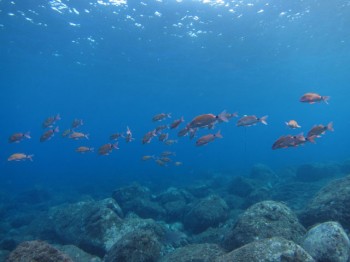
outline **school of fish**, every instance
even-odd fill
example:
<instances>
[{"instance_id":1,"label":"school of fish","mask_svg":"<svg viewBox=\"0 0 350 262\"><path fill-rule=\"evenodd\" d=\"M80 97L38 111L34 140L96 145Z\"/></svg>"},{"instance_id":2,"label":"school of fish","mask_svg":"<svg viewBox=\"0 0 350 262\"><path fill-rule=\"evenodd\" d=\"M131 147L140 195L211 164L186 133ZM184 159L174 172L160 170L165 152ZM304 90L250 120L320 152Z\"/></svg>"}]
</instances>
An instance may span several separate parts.
<instances>
[{"instance_id":1,"label":"school of fish","mask_svg":"<svg viewBox=\"0 0 350 262\"><path fill-rule=\"evenodd\" d=\"M210 130L215 128L217 124L229 122L231 118L238 117L238 113L229 113L225 110L217 115L209 113L196 116L181 129L176 133L179 138L187 136L191 139L195 138L199 129L206 129ZM328 131L334 131L332 121L325 125L321 124L315 125L308 131L306 136L302 133L295 135L289 134L283 135L273 142L272 147L273 150L293 147L297 147L306 143L316 143L315 139L320 137ZM171 146L179 141L170 138L169 131L178 129L185 121L183 116L174 120L169 124L159 125L153 129L145 133L141 140L142 144L148 144L152 142L153 138L158 137L158 141L166 145ZM119 149L119 139L125 139L126 144L135 140L131 129L127 125L125 133L119 132L109 135L110 142L102 145L97 149L97 154L106 156L110 154L115 150ZM43 121L42 126L44 130L42 134L39 138L40 142L45 142L53 138L55 134L60 132L57 122L62 119L58 113L57 115L49 117ZM146 155L141 157L142 162L152 160L160 166L168 167L171 162L175 166L181 166L183 163L179 161L173 161L172 157L176 156L176 153L171 151L164 151L157 155ZM74 140L89 140L89 134L76 130L85 124L82 119L74 119L70 127L61 133L62 137ZM267 115L259 117L254 115L244 115L237 120L236 127L249 127L260 123L267 126ZM330 96L322 96L316 93L306 93L300 98L299 102L312 104L322 102L328 104ZM213 142L218 138L222 140L223 136L220 130L215 133L210 132L198 138L194 144L198 147L203 146ZM31 139L30 131L24 133L20 132L13 133L8 140L9 143L19 143L24 140ZM34 155L17 152L12 154L8 157L8 161L23 161L28 160L33 161ZM152 117L152 122L157 123L171 118L171 113L160 113ZM76 148L75 151L81 154L91 153L95 152L93 147L83 145ZM284 123L291 129L299 129L301 127L296 120L292 119Z\"/></svg>"}]
</instances>

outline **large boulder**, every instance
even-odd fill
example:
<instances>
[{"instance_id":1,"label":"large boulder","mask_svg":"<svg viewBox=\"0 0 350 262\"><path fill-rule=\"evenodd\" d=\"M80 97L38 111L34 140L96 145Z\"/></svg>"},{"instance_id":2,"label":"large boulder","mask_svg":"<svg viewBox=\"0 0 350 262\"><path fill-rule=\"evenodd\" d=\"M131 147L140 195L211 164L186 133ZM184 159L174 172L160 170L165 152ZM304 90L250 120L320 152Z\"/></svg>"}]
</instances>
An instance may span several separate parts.
<instances>
[{"instance_id":1,"label":"large boulder","mask_svg":"<svg viewBox=\"0 0 350 262\"><path fill-rule=\"evenodd\" d=\"M165 209L161 205L155 201L153 201L150 190L146 187L136 184L132 184L132 185L124 187L119 188L113 192L112 197L121 205L122 209L126 212L132 212L143 218L163 219L166 213Z\"/></svg>"},{"instance_id":2,"label":"large boulder","mask_svg":"<svg viewBox=\"0 0 350 262\"><path fill-rule=\"evenodd\" d=\"M264 201L256 204L251 207L242 214L236 223L227 234L224 241L224 245L229 251L259 239L275 237L281 237L299 243L306 231L304 227L299 223L295 214L285 205L281 203L273 201Z\"/></svg>"},{"instance_id":3,"label":"large boulder","mask_svg":"<svg viewBox=\"0 0 350 262\"><path fill-rule=\"evenodd\" d=\"M340 168L338 164L331 164L315 163L313 164L306 164L299 166L296 172L296 179L299 181L308 182L312 182L324 179L331 178L337 175L341 172Z\"/></svg>"},{"instance_id":4,"label":"large boulder","mask_svg":"<svg viewBox=\"0 0 350 262\"><path fill-rule=\"evenodd\" d=\"M119 208L111 208L111 201L104 201L92 201L80 202L73 204L63 205L52 208L49 215L55 232L62 242L69 244L73 244L92 254L103 256L108 249L115 243L115 239L118 237L120 229L123 220L114 212ZM118 204L113 200L114 204Z\"/></svg>"},{"instance_id":5,"label":"large boulder","mask_svg":"<svg viewBox=\"0 0 350 262\"><path fill-rule=\"evenodd\" d=\"M228 185L228 192L234 195L241 197L246 197L250 195L256 187L257 186L255 181L246 177L241 176L237 176L232 179L232 180Z\"/></svg>"},{"instance_id":6,"label":"large boulder","mask_svg":"<svg viewBox=\"0 0 350 262\"><path fill-rule=\"evenodd\" d=\"M271 183L277 180L278 178L278 177L274 171L267 166L263 164L257 164L253 166L249 175L251 179L257 180L260 182L267 183Z\"/></svg>"},{"instance_id":7,"label":"large boulder","mask_svg":"<svg viewBox=\"0 0 350 262\"><path fill-rule=\"evenodd\" d=\"M215 244L209 244L205 243L207 244L194 244L188 245L184 247L179 248L163 257L160 261L161 262L192 262L196 261L201 262L211 262L215 260L215 258L216 258L224 254L225 254L224 250L217 245Z\"/></svg>"},{"instance_id":8,"label":"large boulder","mask_svg":"<svg viewBox=\"0 0 350 262\"><path fill-rule=\"evenodd\" d=\"M336 221L340 223L345 229L350 230L350 175L339 179L335 180L331 182L320 190L308 204L304 210L300 213L299 217L304 226L311 226L317 223L320 223L328 221Z\"/></svg>"},{"instance_id":9,"label":"large boulder","mask_svg":"<svg viewBox=\"0 0 350 262\"><path fill-rule=\"evenodd\" d=\"M272 237L274 238L263 239L255 241L236 249L231 252L216 259L215 262L254 262L282 262L316 262L303 248L291 241L278 237Z\"/></svg>"},{"instance_id":10,"label":"large boulder","mask_svg":"<svg viewBox=\"0 0 350 262\"><path fill-rule=\"evenodd\" d=\"M131 232L125 235L116 242L109 251L106 256L104 260L106 262L115 262L119 261L128 262L155 262L159 258L161 250L161 244L158 240L158 236L153 231L149 230L139 230L137 231Z\"/></svg>"},{"instance_id":11,"label":"large boulder","mask_svg":"<svg viewBox=\"0 0 350 262\"><path fill-rule=\"evenodd\" d=\"M62 245L64 246L55 245L55 248L66 254L75 262L101 262L101 260L99 257L89 254L84 251L73 245Z\"/></svg>"},{"instance_id":12,"label":"large boulder","mask_svg":"<svg viewBox=\"0 0 350 262\"><path fill-rule=\"evenodd\" d=\"M44 262L73 262L73 260L67 255L43 241L28 241L20 244L15 250L11 252L6 262L22 262L20 261L27 262L37 261Z\"/></svg>"},{"instance_id":13,"label":"large boulder","mask_svg":"<svg viewBox=\"0 0 350 262\"><path fill-rule=\"evenodd\" d=\"M302 246L316 261L339 262L347 262L349 258L350 250L350 242L348 237L339 223L335 222L324 222L326 223L319 224L315 226L308 231L302 244Z\"/></svg>"},{"instance_id":14,"label":"large boulder","mask_svg":"<svg viewBox=\"0 0 350 262\"><path fill-rule=\"evenodd\" d=\"M184 224L187 230L195 233L199 233L205 230L210 227L217 227L220 223L225 221L228 217L229 209L225 201L220 197L216 195L212 195L204 199L199 200L191 209L185 216L184 220Z\"/></svg>"},{"instance_id":15,"label":"large boulder","mask_svg":"<svg viewBox=\"0 0 350 262\"><path fill-rule=\"evenodd\" d=\"M185 190L172 187L171 187L157 196L156 201L165 209L166 213L166 220L171 222L178 221L182 221L183 219L184 214L188 212L189 208L189 204L194 198L190 193Z\"/></svg>"}]
</instances>

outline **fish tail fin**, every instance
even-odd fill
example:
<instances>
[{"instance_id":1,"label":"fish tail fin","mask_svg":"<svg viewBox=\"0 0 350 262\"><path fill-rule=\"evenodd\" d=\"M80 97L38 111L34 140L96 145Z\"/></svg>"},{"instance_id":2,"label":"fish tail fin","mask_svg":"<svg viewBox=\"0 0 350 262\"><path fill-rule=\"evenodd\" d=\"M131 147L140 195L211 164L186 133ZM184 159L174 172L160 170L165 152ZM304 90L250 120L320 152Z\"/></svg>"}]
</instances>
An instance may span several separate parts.
<instances>
[{"instance_id":1,"label":"fish tail fin","mask_svg":"<svg viewBox=\"0 0 350 262\"><path fill-rule=\"evenodd\" d=\"M327 102L330 100L330 96L322 96L322 99L326 104L330 104Z\"/></svg>"},{"instance_id":2,"label":"fish tail fin","mask_svg":"<svg viewBox=\"0 0 350 262\"><path fill-rule=\"evenodd\" d=\"M34 155L33 154L31 155L27 155L27 158L31 161L33 162L33 159Z\"/></svg>"},{"instance_id":3,"label":"fish tail fin","mask_svg":"<svg viewBox=\"0 0 350 262\"><path fill-rule=\"evenodd\" d=\"M25 138L30 139L31 139L30 132L29 131L25 133L24 136Z\"/></svg>"},{"instance_id":4,"label":"fish tail fin","mask_svg":"<svg viewBox=\"0 0 350 262\"><path fill-rule=\"evenodd\" d=\"M266 125L268 124L266 120L267 120L268 116L269 115L266 115L262 117L258 120L263 124Z\"/></svg>"},{"instance_id":5,"label":"fish tail fin","mask_svg":"<svg viewBox=\"0 0 350 262\"><path fill-rule=\"evenodd\" d=\"M171 113L167 113L166 116L167 118L171 118Z\"/></svg>"},{"instance_id":6,"label":"fish tail fin","mask_svg":"<svg viewBox=\"0 0 350 262\"><path fill-rule=\"evenodd\" d=\"M233 112L235 113L232 113L231 117L238 117L238 112Z\"/></svg>"},{"instance_id":7,"label":"fish tail fin","mask_svg":"<svg viewBox=\"0 0 350 262\"><path fill-rule=\"evenodd\" d=\"M118 144L118 142L117 142L113 144L112 143L112 148L117 149L119 149Z\"/></svg>"},{"instance_id":8,"label":"fish tail fin","mask_svg":"<svg viewBox=\"0 0 350 262\"><path fill-rule=\"evenodd\" d=\"M227 113L226 110L223 110L217 117L218 119L224 122L228 122L228 120L226 116Z\"/></svg>"},{"instance_id":9,"label":"fish tail fin","mask_svg":"<svg viewBox=\"0 0 350 262\"><path fill-rule=\"evenodd\" d=\"M315 138L318 136L312 135L314 136L307 137L306 140L314 144L316 143L315 140Z\"/></svg>"},{"instance_id":10,"label":"fish tail fin","mask_svg":"<svg viewBox=\"0 0 350 262\"><path fill-rule=\"evenodd\" d=\"M327 128L327 130L332 131L334 131L333 124L333 122L329 122L331 123L328 123Z\"/></svg>"},{"instance_id":11,"label":"fish tail fin","mask_svg":"<svg viewBox=\"0 0 350 262\"><path fill-rule=\"evenodd\" d=\"M59 127L58 126L54 128L53 131L54 133L58 133L59 131Z\"/></svg>"},{"instance_id":12,"label":"fish tail fin","mask_svg":"<svg viewBox=\"0 0 350 262\"><path fill-rule=\"evenodd\" d=\"M94 152L94 148L92 146L90 149L91 152Z\"/></svg>"},{"instance_id":13,"label":"fish tail fin","mask_svg":"<svg viewBox=\"0 0 350 262\"><path fill-rule=\"evenodd\" d=\"M221 130L219 130L215 135L215 137L219 138L223 138L222 133L221 135Z\"/></svg>"},{"instance_id":14,"label":"fish tail fin","mask_svg":"<svg viewBox=\"0 0 350 262\"><path fill-rule=\"evenodd\" d=\"M89 134L85 134L84 136L88 141L89 139Z\"/></svg>"}]
</instances>

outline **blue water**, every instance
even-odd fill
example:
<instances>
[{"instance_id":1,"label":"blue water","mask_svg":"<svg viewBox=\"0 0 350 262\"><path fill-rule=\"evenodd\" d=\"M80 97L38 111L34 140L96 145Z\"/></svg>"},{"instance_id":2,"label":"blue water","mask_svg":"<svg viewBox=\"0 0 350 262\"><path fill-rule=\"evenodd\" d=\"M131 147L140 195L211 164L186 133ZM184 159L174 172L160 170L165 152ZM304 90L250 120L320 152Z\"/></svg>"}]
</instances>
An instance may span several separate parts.
<instances>
[{"instance_id":1,"label":"blue water","mask_svg":"<svg viewBox=\"0 0 350 262\"><path fill-rule=\"evenodd\" d=\"M97 187L114 187L119 181L154 181L167 179L175 184L184 182L192 176L213 172L237 174L249 170L255 163L262 163L276 169L306 163L344 160L349 157L350 147L349 139L350 115L349 105L350 55L350 1L331 1L296 0L290 1L267 0L215 1L127 1L34 1L0 0L0 117L2 121L0 132L0 174L3 188L12 189L42 185L69 187L85 184ZM226 123L218 124L214 130L200 129L199 136L221 130L223 137L206 146L196 148L195 141L187 137L177 138L177 131L169 131L171 139L178 139L178 143L169 147L162 144L155 138L150 144L142 145L141 140L144 134L158 126L150 120L156 113L172 113L173 118L159 123L168 124L184 115L186 123L198 115L206 113L218 114L225 109L243 115L269 116L267 126L259 124L248 128L236 127L237 117ZM45 143L39 142L44 119L58 113L63 117L57 124L62 131L69 128L74 118L84 119L84 125L78 130L90 134L90 140L74 141L62 138L60 133ZM280 135L306 133L315 124L325 124L334 121L335 132L328 132L314 144L279 150L270 149L273 143ZM128 144L121 140L120 149L107 156L99 156L95 153L80 155L74 151L77 146L85 145L97 148L108 141L111 134L126 131L126 126L130 127L136 140ZM144 155L158 154L164 150L176 151L174 160L183 162L182 166L161 167L152 162L143 162L139 159ZM321 103L311 105L298 102L300 96L308 92L314 92L331 97L329 104ZM7 140L12 133L30 131L32 139L9 145ZM7 162L8 156L17 152L35 155L33 162ZM283 122L295 118L303 128L290 131Z\"/></svg>"}]
</instances>

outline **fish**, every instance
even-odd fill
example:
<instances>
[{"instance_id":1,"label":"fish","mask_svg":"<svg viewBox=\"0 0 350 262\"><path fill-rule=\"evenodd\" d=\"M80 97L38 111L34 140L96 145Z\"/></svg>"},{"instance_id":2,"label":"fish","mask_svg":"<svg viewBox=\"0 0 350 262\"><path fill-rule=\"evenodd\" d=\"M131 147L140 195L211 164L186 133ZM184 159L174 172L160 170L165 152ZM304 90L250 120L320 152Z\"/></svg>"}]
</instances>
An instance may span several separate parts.
<instances>
[{"instance_id":1,"label":"fish","mask_svg":"<svg viewBox=\"0 0 350 262\"><path fill-rule=\"evenodd\" d=\"M177 140L168 140L164 141L164 144L169 145L169 146L174 144L178 142Z\"/></svg>"},{"instance_id":2,"label":"fish","mask_svg":"<svg viewBox=\"0 0 350 262\"><path fill-rule=\"evenodd\" d=\"M184 120L183 116L179 119L177 119L172 122L169 126L170 129L174 129L178 128L179 125L183 122L184 122Z\"/></svg>"},{"instance_id":3,"label":"fish","mask_svg":"<svg viewBox=\"0 0 350 262\"><path fill-rule=\"evenodd\" d=\"M7 160L10 161L24 161L28 159L31 161L33 161L33 159L31 159L35 156L33 154L29 155L27 155L23 153L16 153L11 155L10 155Z\"/></svg>"},{"instance_id":4,"label":"fish","mask_svg":"<svg viewBox=\"0 0 350 262\"><path fill-rule=\"evenodd\" d=\"M269 117L267 115L260 118L259 118L254 115L250 115L248 116L246 115L244 116L238 120L237 124L238 128L240 126L251 126L255 125L260 122L264 124L265 125L267 125L266 119Z\"/></svg>"},{"instance_id":5,"label":"fish","mask_svg":"<svg viewBox=\"0 0 350 262\"><path fill-rule=\"evenodd\" d=\"M48 131L44 132L40 138L40 142L43 142L51 139L54 135L54 133L58 133L59 131L59 127L57 126L56 128L47 130Z\"/></svg>"},{"instance_id":6,"label":"fish","mask_svg":"<svg viewBox=\"0 0 350 262\"><path fill-rule=\"evenodd\" d=\"M167 166L167 164L161 160L160 159L156 159L155 162L160 166L165 166L163 167Z\"/></svg>"},{"instance_id":7,"label":"fish","mask_svg":"<svg viewBox=\"0 0 350 262\"><path fill-rule=\"evenodd\" d=\"M67 129L62 133L62 137L66 137L74 131L71 129Z\"/></svg>"},{"instance_id":8,"label":"fish","mask_svg":"<svg viewBox=\"0 0 350 262\"><path fill-rule=\"evenodd\" d=\"M94 148L92 147L81 146L77 148L76 149L75 151L79 153L94 152Z\"/></svg>"},{"instance_id":9,"label":"fish","mask_svg":"<svg viewBox=\"0 0 350 262\"><path fill-rule=\"evenodd\" d=\"M225 116L227 120L228 120L234 117L238 117L238 112L233 112L235 113L226 113ZM218 119L218 122L225 122L220 119Z\"/></svg>"},{"instance_id":10,"label":"fish","mask_svg":"<svg viewBox=\"0 0 350 262\"><path fill-rule=\"evenodd\" d=\"M98 153L100 155L109 155L112 151L114 149L119 149L118 144L119 143L110 144L112 143L108 143L103 145L99 148Z\"/></svg>"},{"instance_id":11,"label":"fish","mask_svg":"<svg viewBox=\"0 0 350 262\"><path fill-rule=\"evenodd\" d=\"M171 113L162 113L158 114L154 116L153 115L152 121L155 122L164 120L166 118L171 118Z\"/></svg>"},{"instance_id":12,"label":"fish","mask_svg":"<svg viewBox=\"0 0 350 262\"><path fill-rule=\"evenodd\" d=\"M330 122L325 126L321 124L320 125L316 125L308 132L307 137L311 137L314 136L319 137L327 131L332 131L333 133L334 129L333 126L333 122Z\"/></svg>"},{"instance_id":13,"label":"fish","mask_svg":"<svg viewBox=\"0 0 350 262\"><path fill-rule=\"evenodd\" d=\"M52 128L54 123L59 120L61 120L60 114L55 115L57 116L53 116L46 118L48 119L45 119L42 125L43 128Z\"/></svg>"},{"instance_id":14,"label":"fish","mask_svg":"<svg viewBox=\"0 0 350 262\"><path fill-rule=\"evenodd\" d=\"M156 136L156 130L152 130L152 131L147 132L144 136L142 140L142 144L147 144L151 142L152 138Z\"/></svg>"},{"instance_id":15,"label":"fish","mask_svg":"<svg viewBox=\"0 0 350 262\"><path fill-rule=\"evenodd\" d=\"M120 138L118 137L124 137L122 133L115 133L113 134L109 137L111 141L112 140L116 140ZM131 131L130 132L131 134Z\"/></svg>"},{"instance_id":16,"label":"fish","mask_svg":"<svg viewBox=\"0 0 350 262\"><path fill-rule=\"evenodd\" d=\"M188 135L189 130L190 129L186 127L182 129L177 133L178 138L179 137L182 137Z\"/></svg>"},{"instance_id":17,"label":"fish","mask_svg":"<svg viewBox=\"0 0 350 262\"><path fill-rule=\"evenodd\" d=\"M211 134L205 135L199 138L196 142L196 146L202 146L214 141L217 138L223 138L222 134L221 136L221 132L220 130L215 134Z\"/></svg>"},{"instance_id":18,"label":"fish","mask_svg":"<svg viewBox=\"0 0 350 262\"><path fill-rule=\"evenodd\" d=\"M278 149L292 147L296 147L304 144L307 142L315 143L314 138L315 140L316 136L306 137L305 137L302 132L301 134L295 135L286 135L282 136L273 143L272 148L273 150Z\"/></svg>"},{"instance_id":19,"label":"fish","mask_svg":"<svg viewBox=\"0 0 350 262\"><path fill-rule=\"evenodd\" d=\"M157 127L156 126L156 130L155 128L157 134L161 133L162 131L168 128L168 125L161 125Z\"/></svg>"},{"instance_id":20,"label":"fish","mask_svg":"<svg viewBox=\"0 0 350 262\"><path fill-rule=\"evenodd\" d=\"M80 132L77 132L73 131L69 136L69 138L76 140L83 138L89 139L89 134L85 134Z\"/></svg>"},{"instance_id":21,"label":"fish","mask_svg":"<svg viewBox=\"0 0 350 262\"><path fill-rule=\"evenodd\" d=\"M71 126L73 130L74 129L77 128L83 125L83 120L81 119L74 119Z\"/></svg>"},{"instance_id":22,"label":"fish","mask_svg":"<svg viewBox=\"0 0 350 262\"><path fill-rule=\"evenodd\" d=\"M168 157L161 157L160 160L166 163L169 162L173 161Z\"/></svg>"},{"instance_id":23,"label":"fish","mask_svg":"<svg viewBox=\"0 0 350 262\"><path fill-rule=\"evenodd\" d=\"M160 155L160 156L165 157L167 157L173 155L171 156L176 156L176 153L171 151L163 151Z\"/></svg>"},{"instance_id":24,"label":"fish","mask_svg":"<svg viewBox=\"0 0 350 262\"><path fill-rule=\"evenodd\" d=\"M144 161L150 160L151 159L155 159L155 156L153 155L145 155L144 157L143 155L141 159Z\"/></svg>"},{"instance_id":25,"label":"fish","mask_svg":"<svg viewBox=\"0 0 350 262\"><path fill-rule=\"evenodd\" d=\"M188 129L200 128L213 126L217 121L228 122L228 120L226 117L226 110L225 110L218 115L210 114L203 114L195 117L187 126Z\"/></svg>"},{"instance_id":26,"label":"fish","mask_svg":"<svg viewBox=\"0 0 350 262\"><path fill-rule=\"evenodd\" d=\"M18 143L24 139L29 139L31 138L30 133L31 132L28 132L24 133L15 133L10 136L8 140L10 144L11 143Z\"/></svg>"},{"instance_id":27,"label":"fish","mask_svg":"<svg viewBox=\"0 0 350 262\"><path fill-rule=\"evenodd\" d=\"M330 99L330 96L322 96L316 93L306 93L300 98L300 102L302 102L312 104L318 102L322 102L322 101L328 104L328 100Z\"/></svg>"},{"instance_id":28,"label":"fish","mask_svg":"<svg viewBox=\"0 0 350 262\"><path fill-rule=\"evenodd\" d=\"M127 125L127 129L125 139L127 143L131 142L136 139L133 138L133 137L132 133L129 127Z\"/></svg>"},{"instance_id":29,"label":"fish","mask_svg":"<svg viewBox=\"0 0 350 262\"><path fill-rule=\"evenodd\" d=\"M288 120L290 121L284 123L288 126L288 127L292 129L301 128L301 126L299 126L299 124L294 120Z\"/></svg>"},{"instance_id":30,"label":"fish","mask_svg":"<svg viewBox=\"0 0 350 262\"><path fill-rule=\"evenodd\" d=\"M292 147L294 147L306 141L305 136L304 138L303 134L300 134L295 136L291 135L286 135L282 136L275 141L272 146L272 148L273 150L278 149Z\"/></svg>"},{"instance_id":31,"label":"fish","mask_svg":"<svg viewBox=\"0 0 350 262\"><path fill-rule=\"evenodd\" d=\"M189 137L191 140L195 137L198 130L198 128L191 128L189 131Z\"/></svg>"},{"instance_id":32,"label":"fish","mask_svg":"<svg viewBox=\"0 0 350 262\"><path fill-rule=\"evenodd\" d=\"M164 134L160 134L158 138L159 140L159 141L163 142L168 139L169 135L168 133L162 133Z\"/></svg>"},{"instance_id":33,"label":"fish","mask_svg":"<svg viewBox=\"0 0 350 262\"><path fill-rule=\"evenodd\" d=\"M173 164L176 166L182 166L184 164L182 162L178 161L177 161Z\"/></svg>"}]
</instances>

